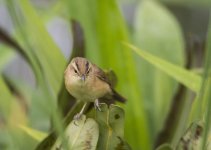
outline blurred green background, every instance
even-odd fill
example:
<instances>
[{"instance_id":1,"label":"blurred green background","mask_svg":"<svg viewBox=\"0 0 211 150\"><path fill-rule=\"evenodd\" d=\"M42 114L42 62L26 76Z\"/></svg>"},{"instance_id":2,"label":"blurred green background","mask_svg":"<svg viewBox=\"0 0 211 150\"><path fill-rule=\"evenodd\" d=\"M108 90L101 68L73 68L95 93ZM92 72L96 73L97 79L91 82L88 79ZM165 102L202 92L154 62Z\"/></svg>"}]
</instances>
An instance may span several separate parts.
<instances>
[{"instance_id":1,"label":"blurred green background","mask_svg":"<svg viewBox=\"0 0 211 150\"><path fill-rule=\"evenodd\" d=\"M22 150L35 148L44 136L33 138L38 134L49 133L52 121L58 130L62 128L60 114L57 109L62 100L71 103L72 98L65 91L63 80L64 70L71 57L78 55L87 57L90 61L105 69L113 69L118 79L116 90L129 100L125 104L119 104L125 111L125 139L134 150L151 150L165 143L174 149L178 146L186 130L191 124L199 121L202 122L203 132L199 148L208 148L210 141L209 131L210 125L209 117L211 108L210 84L211 50L210 42L211 38L210 10L211 4L209 0L153 0L74 0L0 0L0 149ZM41 132L42 133L32 133L31 137L21 126ZM60 108L62 112L66 111L64 107L65 103ZM77 31L80 24L82 32Z\"/></svg>"}]
</instances>

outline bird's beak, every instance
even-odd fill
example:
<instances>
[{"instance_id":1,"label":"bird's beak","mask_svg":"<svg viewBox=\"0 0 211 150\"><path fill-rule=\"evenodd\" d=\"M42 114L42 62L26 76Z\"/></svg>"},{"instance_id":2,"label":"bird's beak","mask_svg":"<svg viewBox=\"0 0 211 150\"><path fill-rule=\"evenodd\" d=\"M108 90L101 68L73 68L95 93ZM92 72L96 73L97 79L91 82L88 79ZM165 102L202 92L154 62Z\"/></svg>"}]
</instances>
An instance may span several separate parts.
<instances>
[{"instance_id":1,"label":"bird's beak","mask_svg":"<svg viewBox=\"0 0 211 150\"><path fill-rule=\"evenodd\" d=\"M82 74L81 79L84 83L86 78L86 77L87 76L83 75Z\"/></svg>"}]
</instances>

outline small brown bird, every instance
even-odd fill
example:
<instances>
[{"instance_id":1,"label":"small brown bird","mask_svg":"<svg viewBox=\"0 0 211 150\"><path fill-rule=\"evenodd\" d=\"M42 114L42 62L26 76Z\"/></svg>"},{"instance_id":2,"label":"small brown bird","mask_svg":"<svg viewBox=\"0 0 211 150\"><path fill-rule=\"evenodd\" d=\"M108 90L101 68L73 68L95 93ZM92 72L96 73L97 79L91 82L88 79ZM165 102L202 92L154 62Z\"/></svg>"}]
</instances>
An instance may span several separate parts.
<instances>
[{"instance_id":1,"label":"small brown bird","mask_svg":"<svg viewBox=\"0 0 211 150\"><path fill-rule=\"evenodd\" d=\"M94 64L90 62L85 58L79 57L74 57L66 69L64 74L65 80L65 84L66 88L70 94L78 100L81 101L85 102L85 103L81 111L76 115L75 115L74 119L79 119L83 113L84 110L86 106L87 102L94 102L94 106L100 111L101 111L98 99L104 97L109 97L115 100L117 100L121 102L125 102L125 98L124 98L119 94L111 87L111 83L103 70L102 70Z\"/></svg>"}]
</instances>

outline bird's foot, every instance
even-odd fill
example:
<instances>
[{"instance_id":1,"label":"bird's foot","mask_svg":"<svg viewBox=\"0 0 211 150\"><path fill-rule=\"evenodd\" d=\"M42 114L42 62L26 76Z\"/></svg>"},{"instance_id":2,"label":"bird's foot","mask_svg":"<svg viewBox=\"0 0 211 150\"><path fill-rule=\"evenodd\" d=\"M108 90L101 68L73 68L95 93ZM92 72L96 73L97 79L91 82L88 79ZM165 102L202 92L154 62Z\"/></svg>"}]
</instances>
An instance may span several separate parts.
<instances>
[{"instance_id":1,"label":"bird's foot","mask_svg":"<svg viewBox=\"0 0 211 150\"><path fill-rule=\"evenodd\" d=\"M87 104L88 103L85 103L82 108L80 112L75 115L73 119L76 121L79 121L77 120L81 119L82 116L85 108Z\"/></svg>"},{"instance_id":2,"label":"bird's foot","mask_svg":"<svg viewBox=\"0 0 211 150\"><path fill-rule=\"evenodd\" d=\"M81 113L77 113L74 117L73 119L75 120L79 120L83 114Z\"/></svg>"},{"instance_id":3,"label":"bird's foot","mask_svg":"<svg viewBox=\"0 0 211 150\"><path fill-rule=\"evenodd\" d=\"M80 124L76 123L80 120L83 114L82 113L78 113L74 116L73 121L74 119L74 124L77 126Z\"/></svg>"},{"instance_id":4,"label":"bird's foot","mask_svg":"<svg viewBox=\"0 0 211 150\"><path fill-rule=\"evenodd\" d=\"M94 103L95 110L96 109L100 111L102 111L100 107L100 103L99 102L97 98Z\"/></svg>"}]
</instances>

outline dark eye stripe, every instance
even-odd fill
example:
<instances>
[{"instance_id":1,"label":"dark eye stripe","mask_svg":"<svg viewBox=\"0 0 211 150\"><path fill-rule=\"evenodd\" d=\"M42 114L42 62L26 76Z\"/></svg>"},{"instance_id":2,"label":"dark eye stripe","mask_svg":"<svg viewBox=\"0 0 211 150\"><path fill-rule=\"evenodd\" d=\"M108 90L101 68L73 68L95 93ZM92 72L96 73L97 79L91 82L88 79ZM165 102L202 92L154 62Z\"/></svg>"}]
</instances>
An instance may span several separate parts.
<instances>
[{"instance_id":1,"label":"dark eye stripe","mask_svg":"<svg viewBox=\"0 0 211 150\"><path fill-rule=\"evenodd\" d=\"M85 73L86 72L87 73L89 69L89 62L87 60L86 65Z\"/></svg>"}]
</instances>

